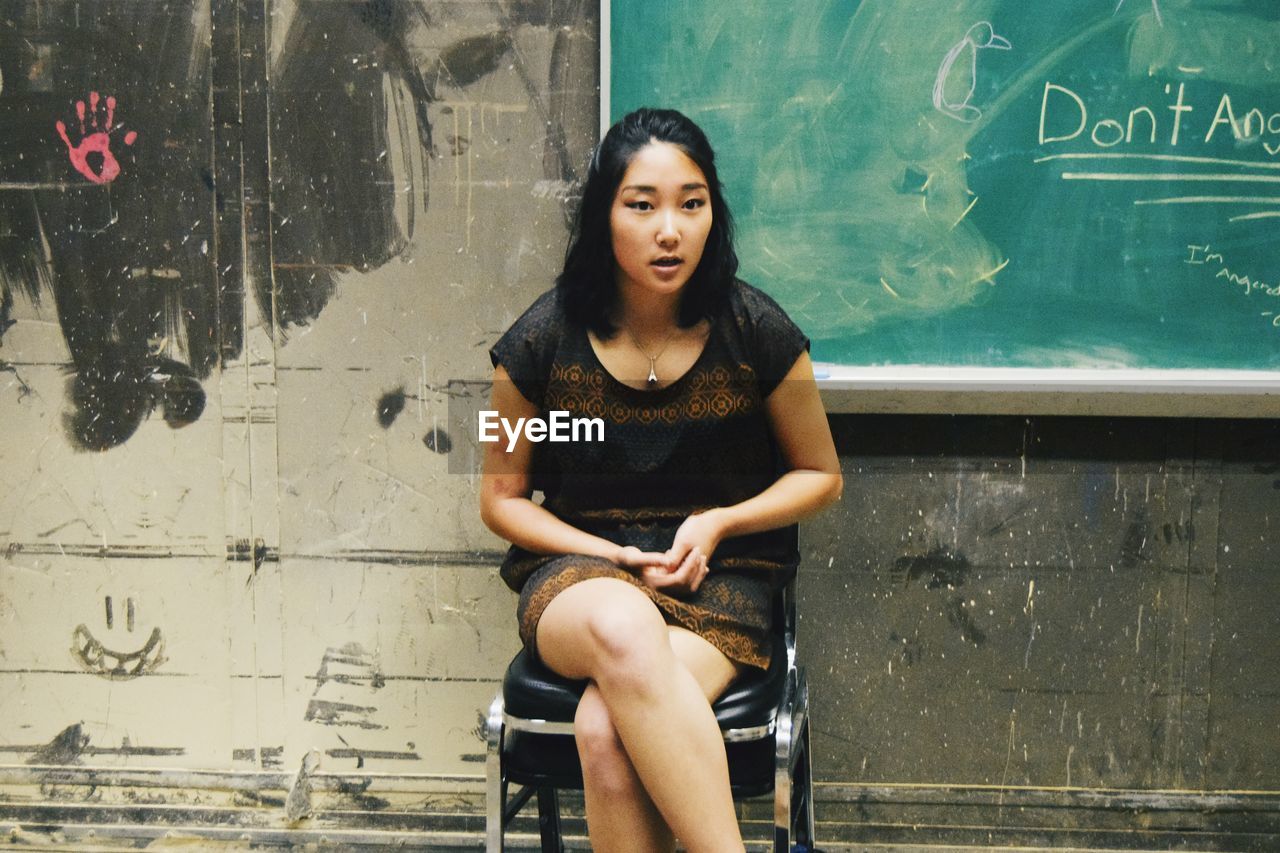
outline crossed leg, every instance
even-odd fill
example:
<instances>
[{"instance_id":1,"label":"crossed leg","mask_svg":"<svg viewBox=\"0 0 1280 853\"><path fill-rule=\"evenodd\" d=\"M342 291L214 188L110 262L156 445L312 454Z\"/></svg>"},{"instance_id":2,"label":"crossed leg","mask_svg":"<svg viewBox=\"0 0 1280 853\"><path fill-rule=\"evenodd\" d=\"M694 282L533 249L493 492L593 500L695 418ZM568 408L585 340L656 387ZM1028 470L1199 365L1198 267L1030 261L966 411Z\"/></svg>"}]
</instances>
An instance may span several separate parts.
<instances>
[{"instance_id":1,"label":"crossed leg","mask_svg":"<svg viewBox=\"0 0 1280 853\"><path fill-rule=\"evenodd\" d=\"M537 630L538 653L548 666L565 676L591 679L574 724L584 771L588 826L595 851L670 851L677 835L690 853L743 850L729 787L724 745L709 704L736 675L736 665L703 639L683 629L666 625L659 611L644 593L621 579L596 578L573 585L555 597L542 613Z\"/></svg>"}]
</instances>

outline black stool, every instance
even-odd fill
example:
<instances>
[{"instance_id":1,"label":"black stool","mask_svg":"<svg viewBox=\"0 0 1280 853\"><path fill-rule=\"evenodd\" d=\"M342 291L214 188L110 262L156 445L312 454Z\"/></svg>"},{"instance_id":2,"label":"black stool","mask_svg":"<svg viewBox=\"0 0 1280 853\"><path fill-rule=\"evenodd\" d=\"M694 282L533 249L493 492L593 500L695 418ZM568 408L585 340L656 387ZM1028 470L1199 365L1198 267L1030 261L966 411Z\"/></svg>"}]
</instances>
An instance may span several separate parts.
<instances>
[{"instance_id":1,"label":"black stool","mask_svg":"<svg viewBox=\"0 0 1280 853\"><path fill-rule=\"evenodd\" d=\"M774 648L771 665L765 673L753 668L733 683L712 706L725 741L731 787L735 799L774 795L774 853L790 853L793 828L796 842L808 850L814 846L814 818L808 718L808 693L804 670L795 663L795 602L793 580L774 600ZM503 853L505 827L536 792L543 853L562 853L557 789L582 789L583 780L573 732L575 709L587 682L564 679L521 650L508 666L502 688L491 704L487 724L486 851ZM508 785L522 786L508 802Z\"/></svg>"}]
</instances>

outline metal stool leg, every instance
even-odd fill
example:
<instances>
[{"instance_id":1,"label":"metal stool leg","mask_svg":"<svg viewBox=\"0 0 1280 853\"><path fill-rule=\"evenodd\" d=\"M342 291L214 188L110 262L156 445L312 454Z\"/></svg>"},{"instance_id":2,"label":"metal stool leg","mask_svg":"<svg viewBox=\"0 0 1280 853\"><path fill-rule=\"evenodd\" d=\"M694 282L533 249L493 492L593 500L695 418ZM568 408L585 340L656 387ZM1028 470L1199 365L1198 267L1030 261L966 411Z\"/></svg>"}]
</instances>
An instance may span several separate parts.
<instances>
[{"instance_id":1,"label":"metal stool leg","mask_svg":"<svg viewBox=\"0 0 1280 853\"><path fill-rule=\"evenodd\" d=\"M792 793L791 766L793 746L793 719L794 681L787 685L785 697L776 716L775 747L774 832L774 853L790 853L790 837L792 822Z\"/></svg>"},{"instance_id":2,"label":"metal stool leg","mask_svg":"<svg viewBox=\"0 0 1280 853\"><path fill-rule=\"evenodd\" d=\"M556 789L549 787L540 787L537 792L538 796L539 826L543 853L564 853L558 805L558 798Z\"/></svg>"},{"instance_id":3,"label":"metal stool leg","mask_svg":"<svg viewBox=\"0 0 1280 853\"><path fill-rule=\"evenodd\" d=\"M500 692L491 704L486 725L487 754L486 759L486 853L504 853L505 809L507 786L501 766L501 754L503 730L503 699Z\"/></svg>"}]
</instances>

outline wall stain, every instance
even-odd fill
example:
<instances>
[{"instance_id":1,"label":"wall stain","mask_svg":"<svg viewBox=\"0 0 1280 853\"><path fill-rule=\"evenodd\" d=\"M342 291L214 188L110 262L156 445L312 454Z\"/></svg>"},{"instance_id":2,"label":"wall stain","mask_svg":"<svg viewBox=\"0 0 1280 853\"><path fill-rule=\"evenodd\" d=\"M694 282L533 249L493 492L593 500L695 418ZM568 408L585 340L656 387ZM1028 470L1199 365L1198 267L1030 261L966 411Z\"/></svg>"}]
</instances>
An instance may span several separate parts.
<instances>
[{"instance_id":1,"label":"wall stain","mask_svg":"<svg viewBox=\"0 0 1280 853\"><path fill-rule=\"evenodd\" d=\"M1120 561L1121 565L1126 568L1133 568L1144 562L1149 562L1151 557L1147 550L1147 546L1153 537L1152 525L1148 513L1145 508L1140 507L1136 511L1133 519L1127 527L1121 544Z\"/></svg>"},{"instance_id":2,"label":"wall stain","mask_svg":"<svg viewBox=\"0 0 1280 853\"><path fill-rule=\"evenodd\" d=\"M1163 538L1166 544L1172 544L1175 540L1179 542L1193 542L1197 539L1194 522L1189 520L1163 524L1162 529Z\"/></svg>"},{"instance_id":3,"label":"wall stain","mask_svg":"<svg viewBox=\"0 0 1280 853\"><path fill-rule=\"evenodd\" d=\"M1255 467L1256 472L1267 477L1280 472L1280 461L1279 463L1259 465ZM1280 477L1272 482L1272 487L1280 491ZM3 332L2 323L0 323L0 336ZM0 322L4 316L0 313Z\"/></svg>"},{"instance_id":4,"label":"wall stain","mask_svg":"<svg viewBox=\"0 0 1280 853\"><path fill-rule=\"evenodd\" d=\"M128 440L157 409L171 428L193 423L205 412L205 382L214 369L240 357L244 333L234 281L221 283L214 224L218 210L241 195L241 188L211 168L210 77L212 68L207 15L137 3L84 4L72 15L49 15L37 0L13 0L4 21L18 36L0 59L6 97L0 104L7 153L0 180L33 188L0 192L0 335L13 325L14 296L20 293L39 308L51 300L72 363L66 435L80 449L105 450ZM283 341L288 329L316 320L345 272L374 270L402 253L414 234L414 213L430 201L425 159L437 156L429 107L509 66L516 67L538 114L546 121L544 163L550 177L574 181L595 118L582 115L575 80L595 70L581 58L595 16L587 4L521 2L501 10L491 32L469 35L423 56L420 31L439 27L424 3L409 0L340 3L300 0L267 76L273 93L270 133L275 159L242 193L271 193L273 275L251 277L262 318ZM550 79L539 82L513 48L520 26L546 27L555 33ZM128 128L107 127L102 103L85 107L85 140L59 143L54 122L69 115L74 129L87 92L107 93L128 110ZM409 204L401 231L398 179L421 204ZM398 135L400 163L391 163L388 128ZM455 151L468 140L452 139Z\"/></svg>"},{"instance_id":5,"label":"wall stain","mask_svg":"<svg viewBox=\"0 0 1280 853\"><path fill-rule=\"evenodd\" d=\"M212 208L199 168L210 147L207 100L210 48L190 10L165 11L144 3L83 4L76 15L50 15L40 2L12 2L4 16L17 35L1 60L6 86L0 109L7 156L0 168L0 181L31 188L0 192L0 303L11 305L18 292L39 308L51 300L76 378L67 387L72 409L66 420L71 441L83 449L102 450L126 441L152 409L163 408L166 424L176 428L197 419L204 408L203 380L219 362L219 344L238 354L240 340L220 341L217 327L218 295L211 269ZM83 111L84 138L59 144L58 119L72 114L73 132ZM120 117L108 114L116 102L127 105L129 133L114 136ZM86 110L85 92L110 92L113 100L91 99Z\"/></svg>"},{"instance_id":6,"label":"wall stain","mask_svg":"<svg viewBox=\"0 0 1280 853\"><path fill-rule=\"evenodd\" d=\"M900 661L907 666L911 666L923 659L924 655L924 646L918 636L912 638L900 637L896 631L890 633L889 642L895 646L901 646Z\"/></svg>"},{"instance_id":7,"label":"wall stain","mask_svg":"<svg viewBox=\"0 0 1280 853\"><path fill-rule=\"evenodd\" d=\"M75 765L80 763L81 756L89 746L90 738L84 731L82 723L78 722L68 726L61 731L47 744L36 750L26 763L30 765Z\"/></svg>"},{"instance_id":8,"label":"wall stain","mask_svg":"<svg viewBox=\"0 0 1280 853\"><path fill-rule=\"evenodd\" d=\"M971 569L968 559L963 554L956 554L942 546L936 546L923 556L905 556L895 559L893 572L895 577L904 577L903 586L909 586L912 582L927 576L926 589L955 588L963 586Z\"/></svg>"},{"instance_id":9,"label":"wall stain","mask_svg":"<svg viewBox=\"0 0 1280 853\"><path fill-rule=\"evenodd\" d=\"M452 448L452 440L449 434L444 430L439 428L435 428L427 432L423 438L423 442L426 447L434 452L443 455L448 454Z\"/></svg>"},{"instance_id":10,"label":"wall stain","mask_svg":"<svg viewBox=\"0 0 1280 853\"><path fill-rule=\"evenodd\" d=\"M390 807L390 801L380 797L370 795L366 793L372 782L372 778L366 778L356 782L342 779L338 781L336 791L342 797L348 800L351 806L368 811L378 811Z\"/></svg>"},{"instance_id":11,"label":"wall stain","mask_svg":"<svg viewBox=\"0 0 1280 853\"><path fill-rule=\"evenodd\" d=\"M260 305L276 305L276 330L283 335L291 325L305 325L317 318L336 288L338 274L376 269L403 252L414 233L415 204L408 205L404 232L398 222L396 180L407 182L410 199L420 197L424 208L429 205L429 179L413 155L416 148L429 158L437 156L429 107L440 99L440 89L469 87L497 70L512 46L511 34L503 30L467 37L445 46L433 60L420 59L410 48L415 28L433 23L423 7L409 0L380 0L359 4L300 1L271 76L276 96L272 119L272 151L288 152L273 163L272 203L276 215L273 232L274 282L256 282ZM386 127L397 127L401 163L392 163Z\"/></svg>"},{"instance_id":12,"label":"wall stain","mask_svg":"<svg viewBox=\"0 0 1280 853\"><path fill-rule=\"evenodd\" d=\"M403 410L406 404L406 391L402 387L385 394L379 399L377 407L377 419L379 424L384 430L389 428Z\"/></svg>"},{"instance_id":13,"label":"wall stain","mask_svg":"<svg viewBox=\"0 0 1280 853\"><path fill-rule=\"evenodd\" d=\"M948 600L945 609L945 613L949 623L960 631L961 637L966 643L972 643L979 647L986 642L986 633L975 624L966 606L963 598L957 596Z\"/></svg>"}]
</instances>

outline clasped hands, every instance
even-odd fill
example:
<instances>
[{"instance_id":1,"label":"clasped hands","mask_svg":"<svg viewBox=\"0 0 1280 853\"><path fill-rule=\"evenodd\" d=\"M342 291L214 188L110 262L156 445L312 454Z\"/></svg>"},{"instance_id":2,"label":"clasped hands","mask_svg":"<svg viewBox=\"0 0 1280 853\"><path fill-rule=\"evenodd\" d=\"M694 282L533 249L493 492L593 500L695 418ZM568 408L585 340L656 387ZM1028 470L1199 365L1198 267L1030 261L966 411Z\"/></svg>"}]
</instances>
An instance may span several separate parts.
<instances>
[{"instance_id":1,"label":"clasped hands","mask_svg":"<svg viewBox=\"0 0 1280 853\"><path fill-rule=\"evenodd\" d=\"M634 546L623 546L614 559L619 565L636 571L641 580L649 587L674 595L696 592L709 573L708 562L723 535L723 530L716 518L709 511L689 516L677 530L671 546L666 552L644 552Z\"/></svg>"}]
</instances>

